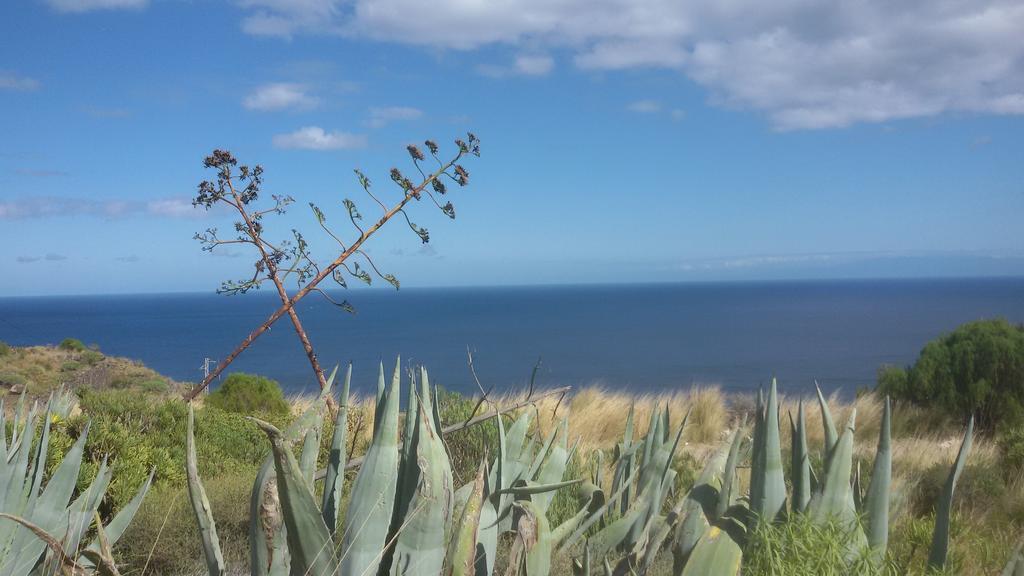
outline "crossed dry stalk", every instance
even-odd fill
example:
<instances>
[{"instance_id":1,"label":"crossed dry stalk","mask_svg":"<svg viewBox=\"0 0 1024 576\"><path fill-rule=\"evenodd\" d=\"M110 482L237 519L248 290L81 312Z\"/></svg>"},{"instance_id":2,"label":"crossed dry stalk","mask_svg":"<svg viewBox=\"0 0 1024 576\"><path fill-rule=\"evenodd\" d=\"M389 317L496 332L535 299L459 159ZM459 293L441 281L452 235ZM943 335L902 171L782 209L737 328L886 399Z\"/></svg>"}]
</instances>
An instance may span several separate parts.
<instances>
[{"instance_id":1,"label":"crossed dry stalk","mask_svg":"<svg viewBox=\"0 0 1024 576\"><path fill-rule=\"evenodd\" d=\"M274 196L275 206L261 211L251 211L247 207L259 197L263 168L240 166L237 176L233 171L238 162L227 152L218 150L205 160L204 167L217 169L217 182L203 181L193 205L209 208L219 203L228 205L240 214L242 221L234 223L238 238L222 240L214 228L196 236L207 252L226 244L252 244L259 253L252 279L238 282L225 282L218 292L232 294L244 293L268 280L273 283L282 303L268 318L249 334L196 386L186 393L185 399L190 401L198 395L259 337L284 315L288 314L322 390L327 387L327 382L311 342L295 310L296 304L314 290L336 305L351 311L349 303L335 301L318 285L329 276L342 287L347 287L344 273L370 284L371 276L356 263L350 268L347 263L355 254L364 258L376 275L398 288L399 281L391 274L382 274L362 248L365 242L399 213L424 244L430 240L427 230L412 223L405 209L408 203L426 196L443 212L451 218L456 216L451 202L442 205L435 195L444 195L447 190L443 179L447 178L462 186L467 185L469 173L459 163L466 155L479 156L479 140L470 132L466 141L456 139L457 153L447 162L437 156L439 146L428 139L424 144L437 164L435 171L426 173L419 163L427 160L418 147L410 145L407 149L422 180L416 185L396 168L391 169L391 178L404 192L402 199L389 208L370 191L370 180L356 170L362 188L383 210L382 216L365 230L357 222L363 218L352 201L347 199L343 202L350 220L359 233L358 237L348 246L326 226L326 216L316 205L309 204L319 224L341 247L341 252L333 261L322 267L313 260L302 234L293 230L295 242L276 245L264 239L262 220L265 215L282 213L293 200L286 196ZM294 274L300 288L290 297L283 281ZM282 274L281 264L292 263ZM235 186L236 182L247 184L240 190Z\"/></svg>"}]
</instances>

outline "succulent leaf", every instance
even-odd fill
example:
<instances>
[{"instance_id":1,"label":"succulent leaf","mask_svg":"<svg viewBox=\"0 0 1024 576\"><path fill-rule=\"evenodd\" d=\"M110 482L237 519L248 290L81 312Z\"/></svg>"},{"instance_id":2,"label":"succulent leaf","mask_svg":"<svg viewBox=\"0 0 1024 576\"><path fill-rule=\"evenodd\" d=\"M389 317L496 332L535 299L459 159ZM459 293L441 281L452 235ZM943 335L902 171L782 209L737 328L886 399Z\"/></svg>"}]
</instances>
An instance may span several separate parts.
<instances>
[{"instance_id":1,"label":"succulent leaf","mask_svg":"<svg viewBox=\"0 0 1024 576\"><path fill-rule=\"evenodd\" d=\"M891 479L892 475L891 422L891 403L887 396L884 402L882 418L870 485L866 499L867 525L867 535L868 543L877 559L884 557L887 548L889 525Z\"/></svg>"},{"instance_id":2,"label":"succulent leaf","mask_svg":"<svg viewBox=\"0 0 1024 576\"><path fill-rule=\"evenodd\" d=\"M299 463L296 459L284 434L271 424L254 418L253 420L269 438L273 452L278 494L283 519L287 532L288 549L291 562L291 573L313 576L331 576L337 571L338 563L335 557L333 543Z\"/></svg>"},{"instance_id":3,"label":"succulent leaf","mask_svg":"<svg viewBox=\"0 0 1024 576\"><path fill-rule=\"evenodd\" d=\"M390 387L383 393L375 421L373 438L353 485L350 504L344 521L341 544L341 574L371 575L376 573L386 541L395 504L399 458L398 435L399 407L399 387L401 375L400 357L396 364Z\"/></svg>"},{"instance_id":4,"label":"succulent leaf","mask_svg":"<svg viewBox=\"0 0 1024 576\"><path fill-rule=\"evenodd\" d=\"M341 393L341 401L336 415L326 471L323 498L321 508L325 523L332 535L336 532L340 514L346 455L348 416L348 407L352 369L351 362L347 369Z\"/></svg>"},{"instance_id":5,"label":"succulent leaf","mask_svg":"<svg viewBox=\"0 0 1024 576\"><path fill-rule=\"evenodd\" d=\"M952 504L955 488L960 475L965 467L967 458L971 449L973 440L974 419L972 415L969 422L956 459L951 469L938 503L936 511L936 521L928 563L929 569L940 570L944 568L948 551Z\"/></svg>"},{"instance_id":6,"label":"succulent leaf","mask_svg":"<svg viewBox=\"0 0 1024 576\"><path fill-rule=\"evenodd\" d=\"M191 503L199 528L207 570L210 576L222 576L225 572L225 564L217 534L210 504L198 473L194 431L194 407L190 403L187 420L187 454L186 463L189 495Z\"/></svg>"}]
</instances>

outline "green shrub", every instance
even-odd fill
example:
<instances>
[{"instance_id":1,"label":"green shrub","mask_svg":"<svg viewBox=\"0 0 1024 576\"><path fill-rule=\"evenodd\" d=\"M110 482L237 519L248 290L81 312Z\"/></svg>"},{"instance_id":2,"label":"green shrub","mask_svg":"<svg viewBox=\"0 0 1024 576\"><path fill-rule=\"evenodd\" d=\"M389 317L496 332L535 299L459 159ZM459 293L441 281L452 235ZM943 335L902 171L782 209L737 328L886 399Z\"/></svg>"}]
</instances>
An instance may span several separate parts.
<instances>
[{"instance_id":1,"label":"green shrub","mask_svg":"<svg viewBox=\"0 0 1024 576\"><path fill-rule=\"evenodd\" d=\"M1024 472L1024 428L1018 427L1004 431L998 441L998 445L1000 457L1000 468L1006 473L1009 478L1014 478Z\"/></svg>"},{"instance_id":2,"label":"green shrub","mask_svg":"<svg viewBox=\"0 0 1024 576\"><path fill-rule=\"evenodd\" d=\"M92 350L84 350L80 355L80 360L90 366L94 366L104 359L104 355L98 351Z\"/></svg>"},{"instance_id":3,"label":"green shrub","mask_svg":"<svg viewBox=\"0 0 1024 576\"><path fill-rule=\"evenodd\" d=\"M187 405L176 398L161 398L131 390L103 390L81 389L79 402L82 414L52 426L48 467L51 471L81 432L88 420L92 422L79 484L79 488L85 488L105 455L116 473L108 492L108 498L114 506L124 505L152 469L156 468L156 484L182 488L185 484L185 423ZM242 415L226 412L213 407L205 407L196 413L197 432L204 440L198 447L200 473L204 478L257 468L269 451L269 444L265 435ZM277 419L274 424L286 426L287 419Z\"/></svg>"},{"instance_id":4,"label":"green shrub","mask_svg":"<svg viewBox=\"0 0 1024 576\"><path fill-rule=\"evenodd\" d=\"M11 387L17 386L22 387L27 384L27 379L20 373L8 370L0 371L0 386Z\"/></svg>"},{"instance_id":5,"label":"green shrub","mask_svg":"<svg viewBox=\"0 0 1024 576\"><path fill-rule=\"evenodd\" d=\"M784 523L761 522L750 536L744 552L742 575L827 576L887 576L901 573L889 561L876 566L866 554L851 558L849 527L839 522L818 523L812 520L809 515L798 514Z\"/></svg>"},{"instance_id":6,"label":"green shrub","mask_svg":"<svg viewBox=\"0 0 1024 576\"><path fill-rule=\"evenodd\" d=\"M284 397L282 389L276 381L261 376L242 373L231 373L216 390L209 394L205 401L205 405L225 411L245 415L259 415L283 417L290 413L290 406Z\"/></svg>"},{"instance_id":7,"label":"green shrub","mask_svg":"<svg viewBox=\"0 0 1024 576\"><path fill-rule=\"evenodd\" d=\"M3 357L9 354L12 350L11 346L6 343L7 342L0 341L0 357Z\"/></svg>"},{"instance_id":8,"label":"green shrub","mask_svg":"<svg viewBox=\"0 0 1024 576\"><path fill-rule=\"evenodd\" d=\"M968 463L961 474L956 487L955 511L965 512L972 509L983 510L1003 500L1007 490L1001 471L992 466ZM922 517L932 514L937 503L940 499L949 475L949 465L945 463L936 463L923 472L911 501L911 510L915 516Z\"/></svg>"},{"instance_id":9,"label":"green shrub","mask_svg":"<svg viewBox=\"0 0 1024 576\"><path fill-rule=\"evenodd\" d=\"M62 363L61 368L61 372L72 372L77 370L81 368L81 363L73 361L70 361Z\"/></svg>"},{"instance_id":10,"label":"green shrub","mask_svg":"<svg viewBox=\"0 0 1024 576\"><path fill-rule=\"evenodd\" d=\"M444 437L451 461L455 480L458 485L470 482L475 478L480 462L488 453L488 448L492 448L489 457L493 458L493 448L498 443L498 431L493 419L467 429L455 432ZM443 425L463 422L472 416L472 412L477 403L474 399L438 387L438 412ZM487 407L479 407L475 415L480 415Z\"/></svg>"},{"instance_id":11,"label":"green shrub","mask_svg":"<svg viewBox=\"0 0 1024 576\"><path fill-rule=\"evenodd\" d=\"M878 369L877 376L878 389L891 397L899 399L908 398L911 394L908 388L908 373L907 369L901 367L890 365L884 365Z\"/></svg>"},{"instance_id":12,"label":"green shrub","mask_svg":"<svg viewBox=\"0 0 1024 576\"><path fill-rule=\"evenodd\" d=\"M88 349L81 340L74 338L65 338L58 346L59 349L74 352L82 352Z\"/></svg>"},{"instance_id":13,"label":"green shrub","mask_svg":"<svg viewBox=\"0 0 1024 576\"><path fill-rule=\"evenodd\" d=\"M952 416L963 418L973 413L977 426L991 430L1004 426L1014 426L1024 423L1024 327L1012 325L1003 319L972 322L962 325L952 332L928 343L923 349L914 365L906 369L887 367L879 371L878 390L896 399L907 400L919 405L940 408Z\"/></svg>"},{"instance_id":14,"label":"green shrub","mask_svg":"<svg viewBox=\"0 0 1024 576\"><path fill-rule=\"evenodd\" d=\"M144 392L156 394L162 394L168 392L169 386L165 379L157 378L151 378L143 381L138 384L139 388Z\"/></svg>"}]
</instances>

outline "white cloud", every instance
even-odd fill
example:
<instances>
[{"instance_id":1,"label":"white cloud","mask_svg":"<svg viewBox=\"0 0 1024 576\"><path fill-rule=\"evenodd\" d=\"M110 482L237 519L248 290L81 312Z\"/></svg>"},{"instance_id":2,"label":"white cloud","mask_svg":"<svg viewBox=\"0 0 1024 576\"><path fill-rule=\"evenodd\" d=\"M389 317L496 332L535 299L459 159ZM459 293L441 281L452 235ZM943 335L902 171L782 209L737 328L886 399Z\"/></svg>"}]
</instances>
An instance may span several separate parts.
<instances>
[{"instance_id":1,"label":"white cloud","mask_svg":"<svg viewBox=\"0 0 1024 576\"><path fill-rule=\"evenodd\" d=\"M305 85L292 83L271 83L259 87L243 99L243 107L250 110L259 111L273 111L289 109L300 110L307 110L316 107L318 103L317 98L308 94L308 89Z\"/></svg>"},{"instance_id":2,"label":"white cloud","mask_svg":"<svg viewBox=\"0 0 1024 576\"><path fill-rule=\"evenodd\" d=\"M647 114L659 113L662 109L661 105L658 101L647 99L635 101L627 105L627 110L631 112Z\"/></svg>"},{"instance_id":3,"label":"white cloud","mask_svg":"<svg viewBox=\"0 0 1024 576\"><path fill-rule=\"evenodd\" d=\"M43 196L18 199L0 202L0 220L16 220L55 217L82 216L91 216L111 219L142 215L165 218L202 218L206 216L206 211L193 208L190 199L182 197L165 198L146 201L119 199L96 200L84 198Z\"/></svg>"},{"instance_id":4,"label":"white cloud","mask_svg":"<svg viewBox=\"0 0 1024 576\"><path fill-rule=\"evenodd\" d=\"M671 121L676 122L682 121L686 116L686 112L678 108L666 109L661 102L651 99L642 99L629 103L626 107L627 111L635 113L663 117L662 115L667 116Z\"/></svg>"},{"instance_id":5,"label":"white cloud","mask_svg":"<svg viewBox=\"0 0 1024 576\"><path fill-rule=\"evenodd\" d=\"M79 13L97 10L134 9L140 9L148 6L148 0L46 0L49 5L58 12L73 13Z\"/></svg>"},{"instance_id":6,"label":"white cloud","mask_svg":"<svg viewBox=\"0 0 1024 576\"><path fill-rule=\"evenodd\" d=\"M397 106L391 107L376 107L370 108L367 123L370 127L379 128L395 121L405 121L418 119L423 116L423 112L419 109L411 107Z\"/></svg>"},{"instance_id":7,"label":"white cloud","mask_svg":"<svg viewBox=\"0 0 1024 576\"><path fill-rule=\"evenodd\" d=\"M190 217L195 217L197 212L197 208L193 206L191 200L186 198L176 197L147 201L145 208L145 212L150 215L157 216L177 218Z\"/></svg>"},{"instance_id":8,"label":"white cloud","mask_svg":"<svg viewBox=\"0 0 1024 576\"><path fill-rule=\"evenodd\" d=\"M516 57L514 64L516 71L522 74L536 76L545 75L551 72L554 67L554 60L550 56L544 55L521 55Z\"/></svg>"},{"instance_id":9,"label":"white cloud","mask_svg":"<svg viewBox=\"0 0 1024 576\"><path fill-rule=\"evenodd\" d=\"M23 91L33 91L39 89L41 83L37 80L33 78L21 76L8 72L0 71L0 90Z\"/></svg>"},{"instance_id":10,"label":"white cloud","mask_svg":"<svg viewBox=\"0 0 1024 576\"><path fill-rule=\"evenodd\" d=\"M567 52L582 69L613 70L653 67L679 71L706 88L717 105L762 112L776 128L784 130L841 127L857 123L934 116L948 112L1024 115L1024 4L1017 0L911 0L896 4L884 0L842 1L781 0L767 4L753 0L696 0L685 2L670 0L505 0L491 2L388 0L242 0L248 15L242 26L251 33L268 34L327 33L461 51L496 45L516 50ZM519 72L544 70L544 62L527 62ZM513 67L485 67L482 72L513 73Z\"/></svg>"},{"instance_id":11,"label":"white cloud","mask_svg":"<svg viewBox=\"0 0 1024 576\"><path fill-rule=\"evenodd\" d=\"M480 74L494 78L501 78L511 76L543 76L548 74L554 69L555 63L553 57L543 54L520 54L515 57L510 65L484 64L477 66L477 70Z\"/></svg>"},{"instance_id":12,"label":"white cloud","mask_svg":"<svg viewBox=\"0 0 1024 576\"><path fill-rule=\"evenodd\" d=\"M332 132L327 132L322 128L314 126L300 128L292 133L273 135L273 144L276 148L289 149L301 149L322 151L328 150L362 148L366 146L367 142L366 136L336 131Z\"/></svg>"},{"instance_id":13,"label":"white cloud","mask_svg":"<svg viewBox=\"0 0 1024 576\"><path fill-rule=\"evenodd\" d=\"M244 32L255 35L284 37L288 38L297 33L308 32L319 33L335 31L338 27L338 19L341 13L341 0L241 0L239 4L250 11L241 24Z\"/></svg>"},{"instance_id":14,"label":"white cloud","mask_svg":"<svg viewBox=\"0 0 1024 576\"><path fill-rule=\"evenodd\" d=\"M34 256L20 256L16 257L16 261L21 264L40 262L38 261L57 262L67 260L67 256L54 253L47 253L44 257Z\"/></svg>"}]
</instances>

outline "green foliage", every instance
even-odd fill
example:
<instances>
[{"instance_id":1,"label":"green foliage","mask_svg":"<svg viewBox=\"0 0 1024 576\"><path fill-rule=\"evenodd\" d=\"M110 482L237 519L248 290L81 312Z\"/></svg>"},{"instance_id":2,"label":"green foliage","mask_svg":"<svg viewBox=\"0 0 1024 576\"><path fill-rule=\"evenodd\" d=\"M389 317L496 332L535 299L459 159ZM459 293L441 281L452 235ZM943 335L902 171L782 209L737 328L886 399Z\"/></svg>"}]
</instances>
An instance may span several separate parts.
<instances>
[{"instance_id":1,"label":"green foliage","mask_svg":"<svg viewBox=\"0 0 1024 576\"><path fill-rule=\"evenodd\" d=\"M161 394L168 392L169 388L167 381L161 378L152 378L141 381L138 385L141 390L148 393Z\"/></svg>"},{"instance_id":2,"label":"green foliage","mask_svg":"<svg viewBox=\"0 0 1024 576\"><path fill-rule=\"evenodd\" d=\"M110 381L110 387L118 390L122 390L130 388L133 385L134 379L126 375L122 375L114 378Z\"/></svg>"},{"instance_id":3,"label":"green foliage","mask_svg":"<svg viewBox=\"0 0 1024 576\"><path fill-rule=\"evenodd\" d=\"M1001 435L998 441L1001 468L1008 478L1013 478L1019 476L1024 470L1024 427L1015 427L1004 431Z\"/></svg>"},{"instance_id":4,"label":"green foliage","mask_svg":"<svg viewBox=\"0 0 1024 576\"><path fill-rule=\"evenodd\" d=\"M133 487L131 495L117 513L103 524L99 511L111 479L111 470L104 460L94 472L91 466L85 466L89 480L84 487L78 485L82 476L86 442L89 437L89 424L85 425L74 438L58 438L51 444L54 431L63 423L62 411L51 412L50 408L58 402L48 403L40 414L34 405L27 413L24 394L14 412L9 441L6 426L0 426L0 457L0 493L6 496L0 503L0 510L6 517L0 524L0 534L5 544L0 550L0 572L6 576L28 576L32 574L57 574L50 548L58 546L63 557L58 563L88 564L99 557L109 561L109 543L116 543L135 514L151 483L152 474L148 474ZM51 445L64 448L60 455L50 452ZM97 535L90 532L95 522ZM0 423L7 416L0 411ZM60 405L66 401L62 390ZM93 552L101 552L101 556L89 555ZM46 568L37 571L36 565Z\"/></svg>"},{"instance_id":5,"label":"green foliage","mask_svg":"<svg viewBox=\"0 0 1024 576\"><path fill-rule=\"evenodd\" d=\"M118 507L132 497L132 490L154 467L158 470L155 480L159 486L180 487L185 486L184 447L186 406L178 398L164 398L141 394L135 391L81 389L79 403L83 414L57 423L51 432L48 470L52 468L70 446L73 438L77 438L87 421L91 421L91 431L85 449L85 463L79 478L79 488L83 488L95 472L95 467L106 455L116 474L107 493L110 503ZM197 433L205 439L199 448L201 474L208 477L220 476L241 469L252 470L259 465L269 449L265 435L243 416L210 407L205 407L196 414ZM287 422L288 416L274 420L280 424Z\"/></svg>"},{"instance_id":6,"label":"green foliage","mask_svg":"<svg viewBox=\"0 0 1024 576\"><path fill-rule=\"evenodd\" d=\"M1007 491L1001 471L990 466L967 465L958 481L956 488L957 501L963 506L983 501L999 501ZM911 511L915 516L922 517L933 514L942 493L950 471L947 464L937 463L923 472L916 488L913 500L909 503L911 507Z\"/></svg>"},{"instance_id":7,"label":"green foliage","mask_svg":"<svg viewBox=\"0 0 1024 576\"><path fill-rule=\"evenodd\" d=\"M874 563L865 555L850 561L849 543L852 536L849 526L841 522L830 521L823 524L812 521L808 515L796 515L788 521L781 523L760 523L757 528L750 536L744 552L743 574L751 576L883 576L902 574L892 562Z\"/></svg>"},{"instance_id":8,"label":"green foliage","mask_svg":"<svg viewBox=\"0 0 1024 576\"><path fill-rule=\"evenodd\" d=\"M61 363L61 372L73 372L81 368L81 363L74 361L69 361Z\"/></svg>"},{"instance_id":9,"label":"green foliage","mask_svg":"<svg viewBox=\"0 0 1024 576\"><path fill-rule=\"evenodd\" d=\"M878 369L877 378L879 392L886 394L894 398L900 399L909 397L911 394L908 388L909 384L908 372L907 369L897 366L889 365L883 365Z\"/></svg>"},{"instance_id":10,"label":"green foliage","mask_svg":"<svg viewBox=\"0 0 1024 576\"><path fill-rule=\"evenodd\" d=\"M242 373L231 373L216 390L209 394L205 401L206 406L214 407L224 411L249 416L258 415L263 417L280 418L290 413L290 407L284 397L282 389L276 381L261 376Z\"/></svg>"},{"instance_id":11,"label":"green foliage","mask_svg":"<svg viewBox=\"0 0 1024 576\"><path fill-rule=\"evenodd\" d=\"M159 484L149 494L128 531L117 547L118 556L122 562L122 574L139 574L142 566L147 566L146 574L201 574L205 569L200 542L196 533L195 520L184 485ZM249 574L248 565L249 491L256 473L255 468L243 466L203 480L213 513L226 562L240 574Z\"/></svg>"},{"instance_id":12,"label":"green foliage","mask_svg":"<svg viewBox=\"0 0 1024 576\"><path fill-rule=\"evenodd\" d=\"M88 349L80 352L80 357L81 361L90 366L94 366L104 359L104 355L100 352L96 350Z\"/></svg>"},{"instance_id":13,"label":"green foliage","mask_svg":"<svg viewBox=\"0 0 1024 576\"><path fill-rule=\"evenodd\" d=\"M6 356L12 352L12 347L5 342L0 341L0 358Z\"/></svg>"},{"instance_id":14,"label":"green foliage","mask_svg":"<svg viewBox=\"0 0 1024 576\"><path fill-rule=\"evenodd\" d=\"M84 343L80 340L75 338L66 338L57 346L62 350L73 352L83 352L88 349Z\"/></svg>"},{"instance_id":15,"label":"green foliage","mask_svg":"<svg viewBox=\"0 0 1024 576\"><path fill-rule=\"evenodd\" d=\"M573 517L579 510L579 502L581 495L581 487L577 484L555 492L547 511L547 516L551 526L557 526ZM574 455L568 460L564 475L566 479L585 477L586 473L582 468L580 460L577 454Z\"/></svg>"},{"instance_id":16,"label":"green foliage","mask_svg":"<svg viewBox=\"0 0 1024 576\"><path fill-rule=\"evenodd\" d=\"M952 332L928 343L922 350L914 365L906 369L887 367L879 371L878 388L880 393L921 405L938 407L953 416L960 418L973 414L979 427L990 430L1000 427L1012 427L1024 423L1024 327L1011 325L1004 319L971 322L963 325Z\"/></svg>"},{"instance_id":17,"label":"green foliage","mask_svg":"<svg viewBox=\"0 0 1024 576\"><path fill-rule=\"evenodd\" d=\"M492 456L498 440L497 426L492 419L474 426L445 436L445 442L452 462L453 474L457 485L463 485L473 480L480 462L488 455L488 449ZM438 387L438 408L441 421L446 424L463 422L473 416L473 410L478 402L466 396ZM482 406L477 409L475 416L479 416L488 407Z\"/></svg>"},{"instance_id":18,"label":"green foliage","mask_svg":"<svg viewBox=\"0 0 1024 576\"><path fill-rule=\"evenodd\" d=\"M17 372L9 370L0 370L0 386L8 387L8 388L16 386L23 387L27 384L27 379L21 374Z\"/></svg>"}]
</instances>

